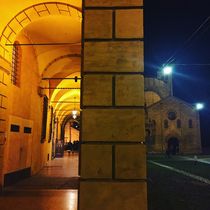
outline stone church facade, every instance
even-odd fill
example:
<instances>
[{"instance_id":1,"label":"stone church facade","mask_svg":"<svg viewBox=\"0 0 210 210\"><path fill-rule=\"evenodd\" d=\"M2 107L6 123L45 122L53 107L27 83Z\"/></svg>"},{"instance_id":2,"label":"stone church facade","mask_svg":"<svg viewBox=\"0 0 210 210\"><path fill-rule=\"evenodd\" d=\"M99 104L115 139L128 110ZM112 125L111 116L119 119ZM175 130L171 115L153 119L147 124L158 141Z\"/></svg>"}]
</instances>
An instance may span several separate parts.
<instances>
[{"instance_id":1,"label":"stone church facade","mask_svg":"<svg viewBox=\"0 0 210 210\"><path fill-rule=\"evenodd\" d=\"M146 119L146 139L148 148L148 152L165 153L167 149L174 154L181 154L200 153L201 151L200 124L198 111L191 105L184 101L180 99L170 95L170 89L167 84L163 81L158 79L152 78L145 78L145 87Z\"/></svg>"}]
</instances>

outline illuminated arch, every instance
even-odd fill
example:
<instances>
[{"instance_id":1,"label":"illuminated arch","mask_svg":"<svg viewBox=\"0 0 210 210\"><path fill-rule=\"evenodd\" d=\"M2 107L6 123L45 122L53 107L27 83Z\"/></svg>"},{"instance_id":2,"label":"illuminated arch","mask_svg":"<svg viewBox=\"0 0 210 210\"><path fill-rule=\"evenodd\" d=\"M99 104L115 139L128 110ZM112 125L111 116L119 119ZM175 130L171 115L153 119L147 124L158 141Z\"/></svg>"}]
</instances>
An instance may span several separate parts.
<instances>
[{"instance_id":1,"label":"illuminated arch","mask_svg":"<svg viewBox=\"0 0 210 210\"><path fill-rule=\"evenodd\" d=\"M75 58L73 57L77 58L81 58L81 54L66 54L68 55L63 55L59 57L58 57L50 62L45 68L43 71L44 72L48 70L50 66L51 66L58 61L63 59L66 58L73 58L71 57Z\"/></svg>"},{"instance_id":2,"label":"illuminated arch","mask_svg":"<svg viewBox=\"0 0 210 210\"><path fill-rule=\"evenodd\" d=\"M10 55L11 51L7 49L7 45L9 45L13 44L18 33L25 27L30 23L40 18L48 16L54 14L52 15L57 15L70 16L74 18L76 18L81 22L82 18L82 14L80 9L76 7L69 4L58 2L45 2L47 3L42 3L33 5L29 7L28 7L20 12L12 18L3 30L0 37L0 56L1 56L6 59L9 60L11 59Z\"/></svg>"},{"instance_id":3,"label":"illuminated arch","mask_svg":"<svg viewBox=\"0 0 210 210\"><path fill-rule=\"evenodd\" d=\"M59 67L60 69L63 68L63 65L67 65L68 64L72 66L71 69L72 69L73 67L74 71L67 71L67 69L65 69L65 75L63 71L63 73L62 77L67 77L68 75L78 71L80 71L81 54L76 54L72 53L74 54L68 54L60 56L54 59L50 62L47 65L41 73L43 78L48 77L53 77L59 73L58 68L53 68L53 65L59 65ZM66 61L64 63L63 61L66 59ZM63 62L61 65L61 63L59 64L59 62ZM73 59L71 60L67 60L68 59ZM78 66L75 66L76 65Z\"/></svg>"},{"instance_id":4,"label":"illuminated arch","mask_svg":"<svg viewBox=\"0 0 210 210\"><path fill-rule=\"evenodd\" d=\"M76 123L80 124L80 118L79 116L76 120L72 118L72 115L71 114L66 116L62 119L61 128L61 134L60 139L64 139L65 132L65 128L66 124L70 121L71 122L78 122Z\"/></svg>"}]
</instances>

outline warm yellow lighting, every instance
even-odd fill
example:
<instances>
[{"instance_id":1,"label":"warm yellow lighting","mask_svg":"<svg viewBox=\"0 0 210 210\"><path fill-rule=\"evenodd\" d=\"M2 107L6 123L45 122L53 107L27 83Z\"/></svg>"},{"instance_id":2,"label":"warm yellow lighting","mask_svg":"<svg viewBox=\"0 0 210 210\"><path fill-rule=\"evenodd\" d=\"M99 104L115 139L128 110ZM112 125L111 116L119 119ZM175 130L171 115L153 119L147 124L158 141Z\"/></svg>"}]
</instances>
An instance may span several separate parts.
<instances>
[{"instance_id":1,"label":"warm yellow lighting","mask_svg":"<svg viewBox=\"0 0 210 210\"><path fill-rule=\"evenodd\" d=\"M72 210L76 210L77 208L78 195L78 191L76 190L70 190L67 192L67 196L68 196L66 200L67 204L68 202L69 208L67 209Z\"/></svg>"},{"instance_id":2,"label":"warm yellow lighting","mask_svg":"<svg viewBox=\"0 0 210 210\"><path fill-rule=\"evenodd\" d=\"M13 44L16 39L16 35L20 33L24 26L24 30L28 26L34 24L39 21L42 21L42 24L47 23L42 20L48 20L54 17L57 19L69 19L74 24L68 23L68 27L69 25L73 28L80 34L80 23L82 19L82 16L79 8L81 8L81 1L76 0L72 0L70 5L68 0L58 0L58 2L53 3L49 2L43 3L43 0L34 0L22 1L21 3L17 0L11 0L4 4L1 4L0 13L1 14L0 31L2 32L0 41L0 55L9 61L11 61L12 49L11 47L5 46L5 44ZM43 8L42 14L40 17L39 12L35 13L36 3L38 8L39 7ZM53 30L48 32L53 34L52 32L57 33L54 29L58 27L51 27ZM46 27L41 26L43 30L47 33ZM25 20L20 23L19 25L17 20L21 20ZM70 37L68 31L67 33L62 33ZM62 17L57 18L58 14ZM75 38L75 33L73 37L70 38ZM62 36L56 36L58 38ZM35 31L34 28L33 26L33 31ZM37 37L42 37L41 35ZM51 5L54 4L54 6ZM60 31L60 29L57 30ZM33 40L33 38L30 39ZM59 27L63 26L58 26Z\"/></svg>"},{"instance_id":3,"label":"warm yellow lighting","mask_svg":"<svg viewBox=\"0 0 210 210\"><path fill-rule=\"evenodd\" d=\"M72 115L77 115L77 111L75 110L73 110L72 113Z\"/></svg>"}]
</instances>

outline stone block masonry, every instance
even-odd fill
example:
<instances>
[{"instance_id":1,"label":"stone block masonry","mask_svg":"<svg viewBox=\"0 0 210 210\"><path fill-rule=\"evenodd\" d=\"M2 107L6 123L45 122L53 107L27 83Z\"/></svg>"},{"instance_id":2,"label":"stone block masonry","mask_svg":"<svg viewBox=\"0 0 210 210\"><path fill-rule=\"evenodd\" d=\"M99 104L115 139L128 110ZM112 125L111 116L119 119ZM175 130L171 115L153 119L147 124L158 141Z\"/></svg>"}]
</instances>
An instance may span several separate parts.
<instances>
[{"instance_id":1,"label":"stone block masonry","mask_svg":"<svg viewBox=\"0 0 210 210\"><path fill-rule=\"evenodd\" d=\"M147 210L146 172L146 148L144 144L145 134L144 111L144 61L143 22L143 0L83 0L83 7L82 76L81 109L82 107L81 140L80 169L81 181L79 191L79 210L131 210Z\"/></svg>"}]
</instances>

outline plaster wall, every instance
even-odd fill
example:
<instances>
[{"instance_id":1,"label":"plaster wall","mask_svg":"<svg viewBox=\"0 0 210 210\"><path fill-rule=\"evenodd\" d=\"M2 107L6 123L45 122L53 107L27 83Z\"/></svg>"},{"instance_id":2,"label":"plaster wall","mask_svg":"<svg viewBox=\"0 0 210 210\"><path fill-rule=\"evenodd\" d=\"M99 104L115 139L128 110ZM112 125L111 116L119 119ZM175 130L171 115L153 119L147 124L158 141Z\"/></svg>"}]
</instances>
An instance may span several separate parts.
<instances>
[{"instance_id":1,"label":"plaster wall","mask_svg":"<svg viewBox=\"0 0 210 210\"><path fill-rule=\"evenodd\" d=\"M4 164L5 150L6 144L8 137L7 129L8 119L8 85L10 81L10 65L6 60L1 57L0 58L0 188L2 187L3 183L3 168Z\"/></svg>"},{"instance_id":2,"label":"plaster wall","mask_svg":"<svg viewBox=\"0 0 210 210\"><path fill-rule=\"evenodd\" d=\"M21 46L22 55L21 62L20 83L19 87L14 85L10 83L8 85L8 102L8 112L9 120L7 126L8 139L7 140L5 149L4 168L4 174L10 173L16 171L26 168L31 168L32 175L33 174L37 173L46 162L48 155L50 152L50 144L47 140L43 143L41 143L42 110L43 108L43 98L38 95L38 88L40 81L40 77L38 73L36 58L33 47L31 46ZM17 39L23 43L27 43L30 41L27 38L21 35ZM19 126L19 132L11 132L11 125L15 125ZM31 129L31 133L24 133L24 127L27 127ZM50 136L47 133L46 137Z\"/></svg>"}]
</instances>

